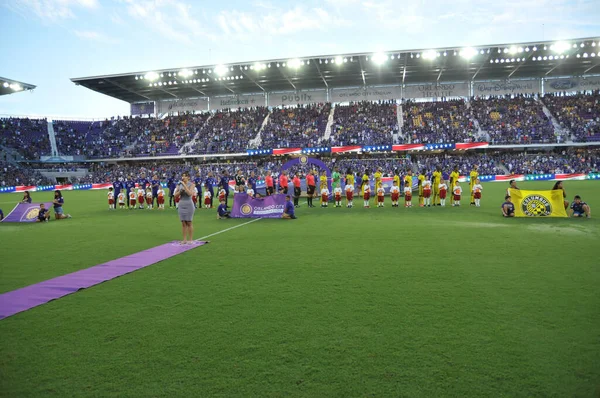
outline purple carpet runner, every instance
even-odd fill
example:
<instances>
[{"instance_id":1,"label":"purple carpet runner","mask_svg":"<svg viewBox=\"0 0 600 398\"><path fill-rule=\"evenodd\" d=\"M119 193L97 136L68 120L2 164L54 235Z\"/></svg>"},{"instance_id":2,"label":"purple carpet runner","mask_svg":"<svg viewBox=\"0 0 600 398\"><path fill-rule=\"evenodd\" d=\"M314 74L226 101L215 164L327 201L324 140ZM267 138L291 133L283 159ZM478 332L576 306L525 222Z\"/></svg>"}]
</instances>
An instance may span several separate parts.
<instances>
[{"instance_id":1,"label":"purple carpet runner","mask_svg":"<svg viewBox=\"0 0 600 398\"><path fill-rule=\"evenodd\" d=\"M185 246L177 242L173 242L165 244L124 257L68 274L12 291L0 295L0 320L75 292L104 282L148 266L203 245L208 242L194 242Z\"/></svg>"}]
</instances>

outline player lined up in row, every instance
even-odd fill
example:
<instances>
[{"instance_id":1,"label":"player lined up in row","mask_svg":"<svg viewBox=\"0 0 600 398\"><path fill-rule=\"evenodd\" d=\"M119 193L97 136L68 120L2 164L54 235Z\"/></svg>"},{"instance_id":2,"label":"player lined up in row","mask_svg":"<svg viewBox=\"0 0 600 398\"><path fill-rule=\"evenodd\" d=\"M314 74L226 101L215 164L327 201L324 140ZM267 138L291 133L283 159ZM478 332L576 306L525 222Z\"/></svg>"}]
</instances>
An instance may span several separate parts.
<instances>
[{"instance_id":1,"label":"player lined up in row","mask_svg":"<svg viewBox=\"0 0 600 398\"><path fill-rule=\"evenodd\" d=\"M435 190L431 180L424 180L418 190L419 204L420 207L429 207L437 205L432 201L432 196L440 200L438 206L445 206L449 188L445 181L442 179ZM399 203L401 191L398 181L393 181L390 193L392 207L399 207ZM480 208L480 202L483 189L478 179L476 179L471 189L475 206ZM452 206L460 206L462 195L462 188L458 180L452 188ZM380 182L375 191L375 194L377 207L385 207L385 190ZM363 185L360 195L363 200L363 205L366 209L370 207L371 191L370 185ZM347 184L345 188L346 207L353 208L353 203L355 190L353 185ZM412 207L412 202L413 190L408 184L403 187L404 207ZM342 207L343 190L339 184L333 189L334 207ZM326 187L321 190L321 207L328 207L330 192ZM297 208L297 197L294 195L294 199Z\"/></svg>"}]
</instances>

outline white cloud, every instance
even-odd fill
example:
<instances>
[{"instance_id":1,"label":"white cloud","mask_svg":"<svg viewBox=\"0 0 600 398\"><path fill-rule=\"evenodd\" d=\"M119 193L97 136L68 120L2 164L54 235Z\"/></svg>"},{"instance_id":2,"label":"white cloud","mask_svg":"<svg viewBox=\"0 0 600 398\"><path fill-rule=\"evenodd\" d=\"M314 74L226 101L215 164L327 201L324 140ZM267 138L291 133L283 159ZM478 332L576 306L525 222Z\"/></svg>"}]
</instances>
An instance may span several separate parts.
<instances>
[{"instance_id":1,"label":"white cloud","mask_svg":"<svg viewBox=\"0 0 600 398\"><path fill-rule=\"evenodd\" d=\"M239 40L254 40L257 36L272 35L285 36L309 31L324 31L334 27L338 27L351 24L346 20L332 14L322 7L308 8L300 6L289 9L270 7L261 12L247 12L238 10L226 11L221 11L217 18L218 25L225 34Z\"/></svg>"},{"instance_id":2,"label":"white cloud","mask_svg":"<svg viewBox=\"0 0 600 398\"><path fill-rule=\"evenodd\" d=\"M75 30L73 33L78 37L82 39L96 42L109 44L113 44L118 42L118 40L107 36L101 33L94 31L83 31Z\"/></svg>"},{"instance_id":3,"label":"white cloud","mask_svg":"<svg viewBox=\"0 0 600 398\"><path fill-rule=\"evenodd\" d=\"M11 0L6 4L12 10L26 17L32 14L45 21L52 22L56 22L62 20L75 18L75 10L79 8L82 9L96 9L99 5L98 0Z\"/></svg>"},{"instance_id":4,"label":"white cloud","mask_svg":"<svg viewBox=\"0 0 600 398\"><path fill-rule=\"evenodd\" d=\"M196 39L203 38L215 39L202 25L199 19L193 13L192 5L186 3L178 0L155 0L151 1L135 0L124 0L127 4L127 11L130 16L144 24L146 28L155 30L165 38L174 40L188 44L192 44Z\"/></svg>"}]
</instances>

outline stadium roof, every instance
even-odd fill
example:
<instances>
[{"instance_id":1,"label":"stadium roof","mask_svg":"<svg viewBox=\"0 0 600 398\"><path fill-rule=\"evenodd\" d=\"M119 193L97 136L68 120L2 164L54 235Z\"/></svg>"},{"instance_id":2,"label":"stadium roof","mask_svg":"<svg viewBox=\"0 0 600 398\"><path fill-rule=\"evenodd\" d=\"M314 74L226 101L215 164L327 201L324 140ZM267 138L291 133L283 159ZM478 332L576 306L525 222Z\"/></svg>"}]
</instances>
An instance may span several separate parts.
<instances>
[{"instance_id":1,"label":"stadium roof","mask_svg":"<svg viewBox=\"0 0 600 398\"><path fill-rule=\"evenodd\" d=\"M21 82L11 79L0 77L0 95L6 95L21 91L32 90L37 86L26 83Z\"/></svg>"},{"instance_id":2,"label":"stadium roof","mask_svg":"<svg viewBox=\"0 0 600 398\"><path fill-rule=\"evenodd\" d=\"M500 80L526 78L542 78L600 73L600 38L585 38L554 42L547 41L490 45L465 48L459 47L390 51L382 53L363 53L328 55L234 63L223 65L209 65L70 79L76 84L129 103L150 101L264 92L289 91L345 87L372 86L480 80Z\"/></svg>"}]
</instances>

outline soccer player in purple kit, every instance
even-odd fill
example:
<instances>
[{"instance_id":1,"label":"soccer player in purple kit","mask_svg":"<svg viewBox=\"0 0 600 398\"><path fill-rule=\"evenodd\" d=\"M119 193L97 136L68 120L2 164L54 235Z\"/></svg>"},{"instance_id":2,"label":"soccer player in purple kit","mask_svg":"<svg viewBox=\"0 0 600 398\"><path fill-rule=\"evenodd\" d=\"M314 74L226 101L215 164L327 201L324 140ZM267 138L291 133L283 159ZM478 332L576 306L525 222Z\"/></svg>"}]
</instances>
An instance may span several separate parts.
<instances>
[{"instance_id":1,"label":"soccer player in purple kit","mask_svg":"<svg viewBox=\"0 0 600 398\"><path fill-rule=\"evenodd\" d=\"M175 192L177 182L176 181L176 175L174 172L171 177L167 180L167 186L169 190L169 206L171 209L174 203L174 190Z\"/></svg>"},{"instance_id":2,"label":"soccer player in purple kit","mask_svg":"<svg viewBox=\"0 0 600 398\"><path fill-rule=\"evenodd\" d=\"M124 187L123 184L122 177L120 177L113 182L114 196L115 200L117 198L120 192Z\"/></svg>"},{"instance_id":3,"label":"soccer player in purple kit","mask_svg":"<svg viewBox=\"0 0 600 398\"><path fill-rule=\"evenodd\" d=\"M158 191L161 184L159 179L157 175L155 174L154 174L151 181L150 182L151 186L152 198L152 206L153 208L156 201L157 203ZM158 207L158 203L157 206L155 207Z\"/></svg>"},{"instance_id":4,"label":"soccer player in purple kit","mask_svg":"<svg viewBox=\"0 0 600 398\"><path fill-rule=\"evenodd\" d=\"M210 204L211 208L213 204L214 191L213 187L215 184L215 178L214 180L212 171L209 171L207 177L205 181L205 185L206 191L210 192Z\"/></svg>"},{"instance_id":5,"label":"soccer player in purple kit","mask_svg":"<svg viewBox=\"0 0 600 398\"><path fill-rule=\"evenodd\" d=\"M130 208L131 208L129 199L130 197L130 193L131 191L135 191L135 181L133 177L131 176L129 176L124 183L124 186L126 190L126 194L127 202L128 203Z\"/></svg>"},{"instance_id":6,"label":"soccer player in purple kit","mask_svg":"<svg viewBox=\"0 0 600 398\"><path fill-rule=\"evenodd\" d=\"M256 187L257 183L257 179L254 171L251 171L247 181L248 186L252 189L254 193L253 197L256 197L257 195L257 191Z\"/></svg>"},{"instance_id":7,"label":"soccer player in purple kit","mask_svg":"<svg viewBox=\"0 0 600 398\"><path fill-rule=\"evenodd\" d=\"M193 180L195 187L196 188L198 192L197 197L199 204L198 208L202 208L201 198L203 197L202 192L203 180L200 174L199 170Z\"/></svg>"},{"instance_id":8,"label":"soccer player in purple kit","mask_svg":"<svg viewBox=\"0 0 600 398\"><path fill-rule=\"evenodd\" d=\"M225 202L227 205L229 193L229 181L230 177L226 171L223 171L218 186L219 187L225 191ZM212 205L212 200L211 202L211 207Z\"/></svg>"}]
</instances>

